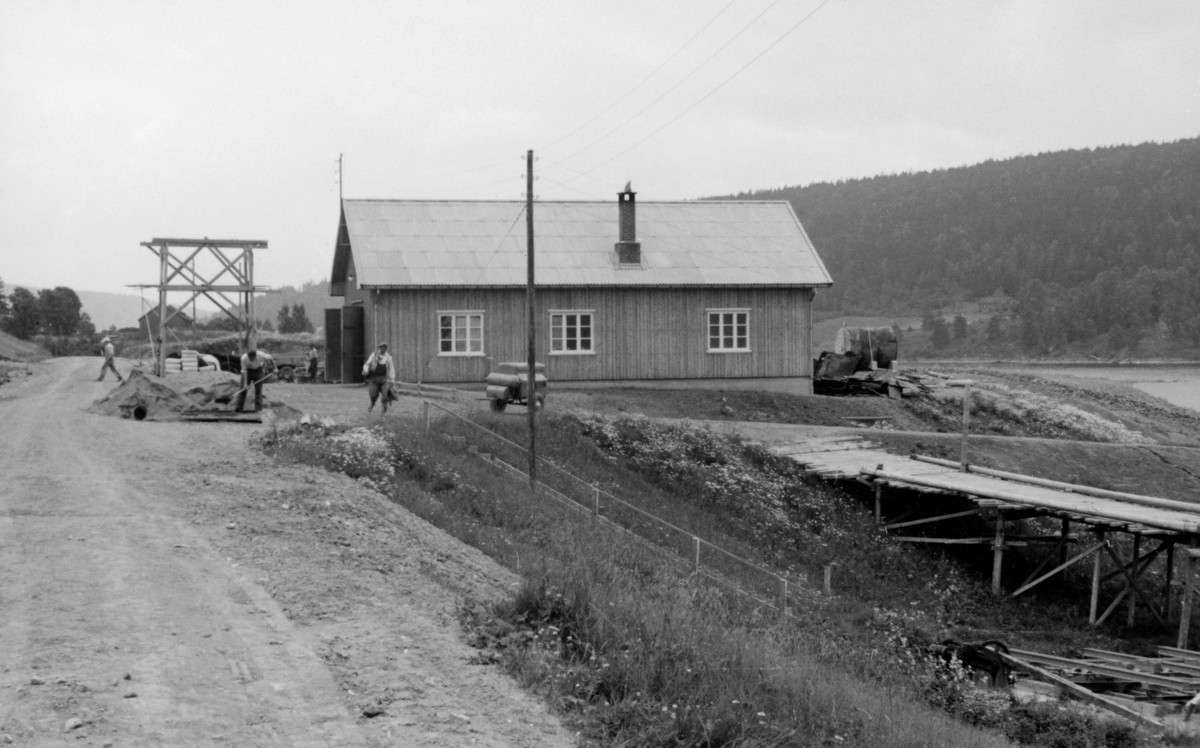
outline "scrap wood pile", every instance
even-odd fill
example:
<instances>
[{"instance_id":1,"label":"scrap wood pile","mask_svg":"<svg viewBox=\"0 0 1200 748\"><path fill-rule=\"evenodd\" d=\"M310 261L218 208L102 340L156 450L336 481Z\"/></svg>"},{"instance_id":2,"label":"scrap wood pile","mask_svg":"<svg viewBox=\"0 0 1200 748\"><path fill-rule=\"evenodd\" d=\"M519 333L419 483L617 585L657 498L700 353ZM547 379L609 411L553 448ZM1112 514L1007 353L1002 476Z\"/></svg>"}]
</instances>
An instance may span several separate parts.
<instances>
[{"instance_id":1,"label":"scrap wood pile","mask_svg":"<svg viewBox=\"0 0 1200 748\"><path fill-rule=\"evenodd\" d=\"M123 382L103 398L93 403L88 412L126 418L137 417L141 420L245 420L257 422L261 419L253 413L237 418L232 411L235 398L240 389L238 378L226 372L172 374L169 378L161 378L135 367ZM280 419L299 418L300 412L279 401L265 398L265 405ZM248 395L248 403L253 403L253 390Z\"/></svg>"},{"instance_id":2,"label":"scrap wood pile","mask_svg":"<svg viewBox=\"0 0 1200 748\"><path fill-rule=\"evenodd\" d=\"M1083 648L1081 657L1069 658L1013 649L1007 659L1036 678L1057 684L1076 697L1081 697L1097 706L1137 721L1158 725L1165 719L1187 721L1195 707L1196 698L1200 692L1200 652L1161 646L1156 657L1141 656L1092 648Z\"/></svg>"},{"instance_id":3,"label":"scrap wood pile","mask_svg":"<svg viewBox=\"0 0 1200 748\"><path fill-rule=\"evenodd\" d=\"M948 377L935 372L921 372L891 368L858 368L861 359L859 353L841 354L824 351L815 363L813 388L815 394L832 395L873 395L895 398L921 396L945 386Z\"/></svg>"},{"instance_id":4,"label":"scrap wood pile","mask_svg":"<svg viewBox=\"0 0 1200 748\"><path fill-rule=\"evenodd\" d=\"M916 396L928 391L926 376L912 372L900 372L896 367L898 356L898 342L895 330L890 327L842 327L835 338L834 351L824 351L814 363L814 393L830 395L875 395L895 398Z\"/></svg>"}]
</instances>

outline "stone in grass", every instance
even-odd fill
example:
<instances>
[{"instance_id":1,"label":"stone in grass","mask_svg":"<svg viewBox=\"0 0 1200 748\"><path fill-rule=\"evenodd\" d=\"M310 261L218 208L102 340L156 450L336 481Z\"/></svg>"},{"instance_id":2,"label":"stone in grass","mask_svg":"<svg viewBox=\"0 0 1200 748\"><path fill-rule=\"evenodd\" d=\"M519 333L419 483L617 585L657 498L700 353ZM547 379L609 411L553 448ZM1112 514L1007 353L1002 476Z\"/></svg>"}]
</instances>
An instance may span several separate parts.
<instances>
[{"instance_id":1,"label":"stone in grass","mask_svg":"<svg viewBox=\"0 0 1200 748\"><path fill-rule=\"evenodd\" d=\"M367 706L362 709L362 713L364 717L373 718L382 715L386 712L381 705L372 704Z\"/></svg>"},{"instance_id":2,"label":"stone in grass","mask_svg":"<svg viewBox=\"0 0 1200 748\"><path fill-rule=\"evenodd\" d=\"M131 690L124 693L123 698L129 699L133 698L137 698L137 693Z\"/></svg>"},{"instance_id":3,"label":"stone in grass","mask_svg":"<svg viewBox=\"0 0 1200 748\"><path fill-rule=\"evenodd\" d=\"M83 721L78 718L71 718L66 721L64 725L64 731L67 732L77 729L83 726Z\"/></svg>"},{"instance_id":4,"label":"stone in grass","mask_svg":"<svg viewBox=\"0 0 1200 748\"><path fill-rule=\"evenodd\" d=\"M45 680L39 676L34 675L30 679L30 685L43 685L45 682Z\"/></svg>"}]
</instances>

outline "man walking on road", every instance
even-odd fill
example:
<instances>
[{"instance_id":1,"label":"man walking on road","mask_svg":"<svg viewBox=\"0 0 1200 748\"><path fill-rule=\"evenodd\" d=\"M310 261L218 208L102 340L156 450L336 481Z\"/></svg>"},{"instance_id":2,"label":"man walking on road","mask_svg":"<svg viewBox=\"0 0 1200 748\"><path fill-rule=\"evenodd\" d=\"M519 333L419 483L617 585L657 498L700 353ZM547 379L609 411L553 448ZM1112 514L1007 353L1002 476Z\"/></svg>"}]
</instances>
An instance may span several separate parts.
<instances>
[{"instance_id":1,"label":"man walking on road","mask_svg":"<svg viewBox=\"0 0 1200 748\"><path fill-rule=\"evenodd\" d=\"M104 363L97 381L102 381L109 369L117 376L119 382L123 382L123 378L115 367L114 360L115 351L113 346L109 337L105 336L101 341L102 354L105 359Z\"/></svg>"},{"instance_id":2,"label":"man walking on road","mask_svg":"<svg viewBox=\"0 0 1200 748\"><path fill-rule=\"evenodd\" d=\"M363 368L363 373L367 380L370 403L368 410L368 414L372 412L377 400L382 393L382 412L386 415L391 398L391 384L395 379L395 366L392 358L387 351L388 347L386 343L380 343L377 348L366 361Z\"/></svg>"},{"instance_id":3,"label":"man walking on road","mask_svg":"<svg viewBox=\"0 0 1200 748\"><path fill-rule=\"evenodd\" d=\"M268 353L251 349L241 357L241 390L236 399L235 412L243 412L247 391L252 384L255 390L254 411L261 412L263 404L263 385L268 374L268 370L273 364L273 360Z\"/></svg>"},{"instance_id":4,"label":"man walking on road","mask_svg":"<svg viewBox=\"0 0 1200 748\"><path fill-rule=\"evenodd\" d=\"M315 344L310 346L307 356L307 360L308 380L315 383L317 375L319 358L318 350Z\"/></svg>"}]
</instances>

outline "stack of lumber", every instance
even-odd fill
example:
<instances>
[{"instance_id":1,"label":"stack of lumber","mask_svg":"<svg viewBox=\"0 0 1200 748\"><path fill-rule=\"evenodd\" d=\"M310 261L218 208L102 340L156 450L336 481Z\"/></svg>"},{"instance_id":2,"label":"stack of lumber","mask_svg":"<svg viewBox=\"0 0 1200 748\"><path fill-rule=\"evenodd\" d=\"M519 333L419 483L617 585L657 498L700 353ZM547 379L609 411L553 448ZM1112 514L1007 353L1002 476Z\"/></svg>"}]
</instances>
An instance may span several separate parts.
<instances>
[{"instance_id":1,"label":"stack of lumber","mask_svg":"<svg viewBox=\"0 0 1200 748\"><path fill-rule=\"evenodd\" d=\"M1126 716L1154 724L1157 719L1176 712L1200 690L1200 652L1161 646L1155 658L1091 648L1082 649L1082 657L1070 658L1014 649L1010 651L1012 656L1019 659L1036 678L1046 673L1054 677L1044 679L1064 685L1068 682L1076 687L1068 690L1078 697L1083 688L1099 697L1092 702Z\"/></svg>"}]
</instances>

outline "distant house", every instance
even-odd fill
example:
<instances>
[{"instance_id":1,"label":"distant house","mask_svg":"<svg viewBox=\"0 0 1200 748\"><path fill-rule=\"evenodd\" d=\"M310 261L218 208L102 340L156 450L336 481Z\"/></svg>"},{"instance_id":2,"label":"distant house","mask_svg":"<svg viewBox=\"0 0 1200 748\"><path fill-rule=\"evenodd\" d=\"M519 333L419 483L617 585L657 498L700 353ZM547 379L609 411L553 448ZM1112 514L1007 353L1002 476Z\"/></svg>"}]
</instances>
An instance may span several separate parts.
<instances>
[{"instance_id":1,"label":"distant house","mask_svg":"<svg viewBox=\"0 0 1200 748\"><path fill-rule=\"evenodd\" d=\"M1003 294L996 294L991 296L979 298L977 302L979 313L998 314L1003 314L1011 312L1016 306L1016 299Z\"/></svg>"},{"instance_id":2,"label":"distant house","mask_svg":"<svg viewBox=\"0 0 1200 748\"><path fill-rule=\"evenodd\" d=\"M811 303L816 288L831 286L831 278L788 202L642 202L627 188L615 203L556 201L535 203L536 343L538 360L546 363L550 380L718 379L760 377L812 378ZM329 293L344 298L343 309L326 310L327 359L331 378L358 382L364 358L379 340L389 343L403 381L479 382L497 362L526 359L526 235L522 201L343 200Z\"/></svg>"},{"instance_id":3,"label":"distant house","mask_svg":"<svg viewBox=\"0 0 1200 748\"><path fill-rule=\"evenodd\" d=\"M139 332L143 338L148 335L157 340L159 324L159 310L155 308L140 317L138 322ZM168 316L167 330L176 330L190 329L193 320L182 312L176 313L175 307L168 306Z\"/></svg>"}]
</instances>

